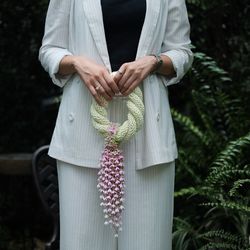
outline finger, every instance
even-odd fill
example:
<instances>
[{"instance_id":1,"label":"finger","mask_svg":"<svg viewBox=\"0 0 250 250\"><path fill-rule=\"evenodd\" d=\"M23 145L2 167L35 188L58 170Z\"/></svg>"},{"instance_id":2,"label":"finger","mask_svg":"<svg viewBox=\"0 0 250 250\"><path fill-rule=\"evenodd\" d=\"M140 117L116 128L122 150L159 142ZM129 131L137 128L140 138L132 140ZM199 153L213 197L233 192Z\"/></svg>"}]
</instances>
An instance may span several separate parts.
<instances>
[{"instance_id":1,"label":"finger","mask_svg":"<svg viewBox=\"0 0 250 250\"><path fill-rule=\"evenodd\" d=\"M136 80L134 81L130 84L130 86L126 89L127 90L122 93L125 97L126 96L132 93L137 86L138 86L140 82L138 80Z\"/></svg>"},{"instance_id":2,"label":"finger","mask_svg":"<svg viewBox=\"0 0 250 250\"><path fill-rule=\"evenodd\" d=\"M126 80L127 76L128 76L128 72L126 72L127 70L128 63L124 63L117 72L116 78L117 76L117 82L116 80L119 89L121 90L121 88ZM120 76L117 75L119 74Z\"/></svg>"},{"instance_id":3,"label":"finger","mask_svg":"<svg viewBox=\"0 0 250 250\"><path fill-rule=\"evenodd\" d=\"M97 103L101 106L104 106L104 104L99 95L95 89L91 84L89 87L89 89L92 95L95 99Z\"/></svg>"},{"instance_id":4,"label":"finger","mask_svg":"<svg viewBox=\"0 0 250 250\"><path fill-rule=\"evenodd\" d=\"M118 81L118 86L120 90L121 90L123 86L127 81L130 77L131 75L131 74L127 69L122 76L119 82Z\"/></svg>"},{"instance_id":5,"label":"finger","mask_svg":"<svg viewBox=\"0 0 250 250\"><path fill-rule=\"evenodd\" d=\"M99 81L95 81L95 84L93 84L97 93L102 96L108 101L112 100L112 96L110 96L108 92L107 92L103 86L104 85L107 83L102 79L101 80L101 77ZM98 88L95 87L98 86Z\"/></svg>"},{"instance_id":6,"label":"finger","mask_svg":"<svg viewBox=\"0 0 250 250\"><path fill-rule=\"evenodd\" d=\"M105 90L101 84L100 85L100 86L98 90L96 90L98 94L99 94L104 97L107 101L111 101L112 99L112 98Z\"/></svg>"},{"instance_id":7,"label":"finger","mask_svg":"<svg viewBox=\"0 0 250 250\"><path fill-rule=\"evenodd\" d=\"M122 94L125 92L136 79L137 77L134 75L130 75L130 76L126 82L125 82L120 91L121 91Z\"/></svg>"},{"instance_id":8,"label":"finger","mask_svg":"<svg viewBox=\"0 0 250 250\"><path fill-rule=\"evenodd\" d=\"M116 94L120 92L120 91L115 80L114 79L111 75L107 73L107 75L105 72L104 77L104 78L109 87L112 89L113 94Z\"/></svg>"},{"instance_id":9,"label":"finger","mask_svg":"<svg viewBox=\"0 0 250 250\"><path fill-rule=\"evenodd\" d=\"M103 88L102 93L103 93L105 92L112 100L112 98L114 95L114 93L110 86L107 84L106 80L102 77L101 76L98 80L102 86Z\"/></svg>"},{"instance_id":10,"label":"finger","mask_svg":"<svg viewBox=\"0 0 250 250\"><path fill-rule=\"evenodd\" d=\"M129 87L126 91L122 93L123 96L127 96L132 93L135 88L135 85L133 85Z\"/></svg>"},{"instance_id":11,"label":"finger","mask_svg":"<svg viewBox=\"0 0 250 250\"><path fill-rule=\"evenodd\" d=\"M122 78L123 72L119 69L115 74L113 78L116 83L117 84L120 80Z\"/></svg>"}]
</instances>

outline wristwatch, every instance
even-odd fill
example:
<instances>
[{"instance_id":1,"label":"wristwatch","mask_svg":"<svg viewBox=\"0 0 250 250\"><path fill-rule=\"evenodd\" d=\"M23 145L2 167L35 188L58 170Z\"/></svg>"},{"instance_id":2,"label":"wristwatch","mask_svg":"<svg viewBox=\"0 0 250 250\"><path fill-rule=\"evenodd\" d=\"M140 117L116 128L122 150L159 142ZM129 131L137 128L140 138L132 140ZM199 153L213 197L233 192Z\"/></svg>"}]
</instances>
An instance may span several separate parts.
<instances>
[{"instance_id":1,"label":"wristwatch","mask_svg":"<svg viewBox=\"0 0 250 250\"><path fill-rule=\"evenodd\" d=\"M154 69L150 72L152 74L157 73L158 69L159 70L163 63L163 61L160 55L152 54L150 54L150 55L155 57L157 61L156 61Z\"/></svg>"}]
</instances>

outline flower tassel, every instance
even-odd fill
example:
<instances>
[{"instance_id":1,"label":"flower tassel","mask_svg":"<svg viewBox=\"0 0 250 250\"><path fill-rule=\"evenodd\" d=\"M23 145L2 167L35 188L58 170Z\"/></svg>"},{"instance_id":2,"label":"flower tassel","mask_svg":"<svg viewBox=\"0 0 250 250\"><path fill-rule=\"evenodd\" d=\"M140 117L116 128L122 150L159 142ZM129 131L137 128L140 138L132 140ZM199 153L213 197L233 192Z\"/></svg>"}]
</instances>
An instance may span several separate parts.
<instances>
[{"instance_id":1,"label":"flower tassel","mask_svg":"<svg viewBox=\"0 0 250 250\"><path fill-rule=\"evenodd\" d=\"M105 220L104 224L106 225L111 224L114 231L114 236L118 238L118 231L122 231L122 212L124 209L124 191L125 187L124 166L123 162L124 158L122 154L122 150L119 148L119 144L115 140L115 135L117 131L117 127L115 123L111 123L108 130L108 135L105 139L105 145L100 162L100 169L98 173L98 183L97 188L99 189L101 202L100 205L103 209Z\"/></svg>"}]
</instances>

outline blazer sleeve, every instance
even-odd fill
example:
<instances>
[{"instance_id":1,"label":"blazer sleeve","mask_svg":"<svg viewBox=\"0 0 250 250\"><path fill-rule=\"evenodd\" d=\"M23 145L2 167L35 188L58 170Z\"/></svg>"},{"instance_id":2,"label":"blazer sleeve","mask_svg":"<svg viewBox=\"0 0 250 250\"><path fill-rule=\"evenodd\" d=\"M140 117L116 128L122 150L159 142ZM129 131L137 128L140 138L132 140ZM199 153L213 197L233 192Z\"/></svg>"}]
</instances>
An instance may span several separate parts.
<instances>
[{"instance_id":1,"label":"blazer sleeve","mask_svg":"<svg viewBox=\"0 0 250 250\"><path fill-rule=\"evenodd\" d=\"M193 61L193 54L191 50L190 31L190 23L189 23L187 10L185 0L169 0L167 21L164 39L162 45L161 50L161 54L168 56L171 60L173 64L176 73L174 77L163 76L163 81L165 86L167 86L178 83L182 78L191 66Z\"/></svg>"},{"instance_id":2,"label":"blazer sleeve","mask_svg":"<svg viewBox=\"0 0 250 250\"><path fill-rule=\"evenodd\" d=\"M50 0L47 12L45 23L44 35L42 40L42 44L39 50L39 59L43 67L49 74L52 79L52 82L60 87L64 86L70 78L73 75L71 74L64 76L57 74L59 69L59 64L62 58L67 55L73 55L68 49L69 33L69 22L70 4L71 0Z\"/></svg>"}]
</instances>

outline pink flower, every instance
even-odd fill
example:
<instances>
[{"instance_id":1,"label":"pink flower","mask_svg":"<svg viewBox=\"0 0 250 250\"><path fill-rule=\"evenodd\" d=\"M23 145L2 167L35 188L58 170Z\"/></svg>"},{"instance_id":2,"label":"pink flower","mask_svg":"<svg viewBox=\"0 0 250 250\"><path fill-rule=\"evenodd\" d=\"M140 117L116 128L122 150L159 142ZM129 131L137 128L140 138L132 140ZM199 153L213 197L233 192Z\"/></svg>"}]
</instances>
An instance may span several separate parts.
<instances>
[{"instance_id":1,"label":"pink flower","mask_svg":"<svg viewBox=\"0 0 250 250\"><path fill-rule=\"evenodd\" d=\"M104 207L103 211L105 219L106 219L104 225L111 224L115 232L115 237L118 237L118 230L121 231L122 229L121 213L124 208L123 204L124 200L124 190L125 186L124 181L125 181L124 174L124 168L122 151L118 148L118 144L114 141L114 136L117 130L116 125L112 123L108 130L109 136L105 140L105 147L102 153L102 156L100 160L100 169L98 173L98 183L97 187L102 194L104 194L100 196L101 201L100 206Z\"/></svg>"}]
</instances>

